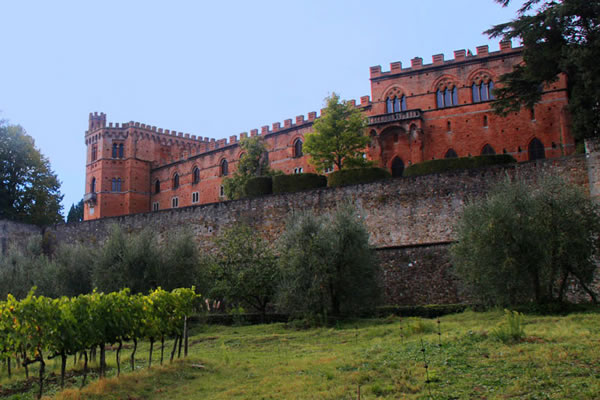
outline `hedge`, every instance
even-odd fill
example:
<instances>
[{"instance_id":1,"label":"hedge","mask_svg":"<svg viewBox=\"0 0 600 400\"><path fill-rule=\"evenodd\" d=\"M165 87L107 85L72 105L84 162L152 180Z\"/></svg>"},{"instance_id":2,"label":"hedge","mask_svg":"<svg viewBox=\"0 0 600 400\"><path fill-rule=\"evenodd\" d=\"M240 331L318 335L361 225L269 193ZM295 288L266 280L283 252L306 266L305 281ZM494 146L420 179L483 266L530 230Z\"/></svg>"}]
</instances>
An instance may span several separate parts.
<instances>
[{"instance_id":1,"label":"hedge","mask_svg":"<svg viewBox=\"0 0 600 400\"><path fill-rule=\"evenodd\" d=\"M390 178L391 174L385 169L373 167L363 168L345 169L333 172L328 177L328 186L331 187L354 184L366 183L384 179Z\"/></svg>"},{"instance_id":2,"label":"hedge","mask_svg":"<svg viewBox=\"0 0 600 400\"><path fill-rule=\"evenodd\" d=\"M468 309L476 311L483 311L482 307L478 305L462 304L432 304L434 305L398 306L382 306L377 308L376 312L376 316L381 318L393 315L404 317L413 317L434 318L450 314L461 313Z\"/></svg>"},{"instance_id":3,"label":"hedge","mask_svg":"<svg viewBox=\"0 0 600 400\"><path fill-rule=\"evenodd\" d=\"M245 197L255 197L272 193L272 177L270 176L251 177L245 184L244 189Z\"/></svg>"},{"instance_id":4,"label":"hedge","mask_svg":"<svg viewBox=\"0 0 600 400\"><path fill-rule=\"evenodd\" d=\"M417 176L443 172L461 169L468 169L477 168L494 165L515 163L516 161L511 155L505 154L499 155L487 155L472 157L453 158L432 160L412 165L405 169L403 176Z\"/></svg>"},{"instance_id":5,"label":"hedge","mask_svg":"<svg viewBox=\"0 0 600 400\"><path fill-rule=\"evenodd\" d=\"M300 173L302 174L280 175L272 176L272 193L287 193L323 187L327 187L327 178L324 176L311 173Z\"/></svg>"}]
</instances>

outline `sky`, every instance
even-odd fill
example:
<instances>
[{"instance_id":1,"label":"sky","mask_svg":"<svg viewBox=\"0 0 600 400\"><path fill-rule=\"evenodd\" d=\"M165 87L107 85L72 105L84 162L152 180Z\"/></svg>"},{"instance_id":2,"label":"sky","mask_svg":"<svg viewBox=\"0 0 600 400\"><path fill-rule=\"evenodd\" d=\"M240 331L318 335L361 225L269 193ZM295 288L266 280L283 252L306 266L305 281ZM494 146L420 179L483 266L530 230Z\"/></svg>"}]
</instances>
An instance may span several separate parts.
<instances>
[{"instance_id":1,"label":"sky","mask_svg":"<svg viewBox=\"0 0 600 400\"><path fill-rule=\"evenodd\" d=\"M379 65L388 72L390 62L400 61L407 67L415 56L430 64L432 54L444 53L447 59L453 58L453 51L489 44L491 51L498 49L498 39L489 40L482 32L493 25L515 19L519 1L504 9L492 0L462 0L294 1L198 1L186 0L20 1L0 0L0 119L23 126L50 163L62 184L64 214L83 197L85 187L85 150L84 138L89 112L106 112L108 122L136 122L217 139L224 138L320 109L324 106L324 98L335 91L344 99L357 99L370 94L369 66Z\"/></svg>"}]
</instances>

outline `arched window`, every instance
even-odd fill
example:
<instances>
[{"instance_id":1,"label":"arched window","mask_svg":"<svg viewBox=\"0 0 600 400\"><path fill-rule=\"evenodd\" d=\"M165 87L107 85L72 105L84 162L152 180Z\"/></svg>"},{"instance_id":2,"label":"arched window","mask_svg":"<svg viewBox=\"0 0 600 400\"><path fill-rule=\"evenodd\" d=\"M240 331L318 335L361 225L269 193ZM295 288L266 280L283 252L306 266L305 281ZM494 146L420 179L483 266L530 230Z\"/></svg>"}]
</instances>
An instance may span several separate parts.
<instances>
[{"instance_id":1,"label":"arched window","mask_svg":"<svg viewBox=\"0 0 600 400\"><path fill-rule=\"evenodd\" d=\"M95 193L96 191L96 179L97 178L93 177L90 184L90 193Z\"/></svg>"},{"instance_id":2,"label":"arched window","mask_svg":"<svg viewBox=\"0 0 600 400\"><path fill-rule=\"evenodd\" d=\"M111 187L111 191L114 192L121 192L122 185L121 187L122 182L121 178L113 178L111 182L112 183Z\"/></svg>"},{"instance_id":3,"label":"arched window","mask_svg":"<svg viewBox=\"0 0 600 400\"><path fill-rule=\"evenodd\" d=\"M393 111L393 102L391 98L387 98L386 105L386 109L387 113L392 113Z\"/></svg>"},{"instance_id":4,"label":"arched window","mask_svg":"<svg viewBox=\"0 0 600 400\"><path fill-rule=\"evenodd\" d=\"M155 194L161 193L160 192L161 190L160 185L160 181L158 178L155 182L154 189Z\"/></svg>"},{"instance_id":5,"label":"arched window","mask_svg":"<svg viewBox=\"0 0 600 400\"><path fill-rule=\"evenodd\" d=\"M447 87L444 90L438 89L436 93L437 103L437 108L441 108L459 105L458 104L458 89L455 85L451 88Z\"/></svg>"},{"instance_id":6,"label":"arched window","mask_svg":"<svg viewBox=\"0 0 600 400\"><path fill-rule=\"evenodd\" d=\"M192 180L193 184L195 184L199 183L200 179L200 171L198 167L194 167L192 173Z\"/></svg>"},{"instance_id":7,"label":"arched window","mask_svg":"<svg viewBox=\"0 0 600 400\"><path fill-rule=\"evenodd\" d=\"M485 115L483 117L483 125L484 127L488 127L488 117L489 116Z\"/></svg>"},{"instance_id":8,"label":"arched window","mask_svg":"<svg viewBox=\"0 0 600 400\"><path fill-rule=\"evenodd\" d=\"M392 111L390 107L391 105L391 99L388 99L388 113L394 111L392 112L397 112L406 111L407 106L406 105L406 97L407 96L403 95L401 97L397 97L393 99L393 109Z\"/></svg>"},{"instance_id":9,"label":"arched window","mask_svg":"<svg viewBox=\"0 0 600 400\"><path fill-rule=\"evenodd\" d=\"M115 143L113 143L112 148L112 158L117 158L118 154L118 145Z\"/></svg>"},{"instance_id":10,"label":"arched window","mask_svg":"<svg viewBox=\"0 0 600 400\"><path fill-rule=\"evenodd\" d=\"M545 159L545 151L544 146L540 140L536 138L535 138L531 140L531 141L528 148L529 158L529 160L532 160Z\"/></svg>"},{"instance_id":11,"label":"arched window","mask_svg":"<svg viewBox=\"0 0 600 400\"><path fill-rule=\"evenodd\" d=\"M223 176L227 176L228 174L228 164L227 160L223 159L221 162L220 169L221 167L221 175Z\"/></svg>"},{"instance_id":12,"label":"arched window","mask_svg":"<svg viewBox=\"0 0 600 400\"><path fill-rule=\"evenodd\" d=\"M118 150L118 154L119 158L123 158L124 156L124 146L121 142L121 144L119 144Z\"/></svg>"},{"instance_id":13,"label":"arched window","mask_svg":"<svg viewBox=\"0 0 600 400\"><path fill-rule=\"evenodd\" d=\"M401 158L397 157L395 157L392 162L391 166L392 174L393 177L402 177L403 175L404 168L404 164Z\"/></svg>"},{"instance_id":14,"label":"arched window","mask_svg":"<svg viewBox=\"0 0 600 400\"><path fill-rule=\"evenodd\" d=\"M294 142L294 157L298 158L303 156L303 152L302 147L303 145L302 140L298 139Z\"/></svg>"},{"instance_id":15,"label":"arched window","mask_svg":"<svg viewBox=\"0 0 600 400\"><path fill-rule=\"evenodd\" d=\"M172 180L172 187L173 189L177 189L179 187L180 183L179 181L179 177L178 173L175 173Z\"/></svg>"},{"instance_id":16,"label":"arched window","mask_svg":"<svg viewBox=\"0 0 600 400\"><path fill-rule=\"evenodd\" d=\"M447 132L451 132L452 130L452 126L451 121L447 121Z\"/></svg>"},{"instance_id":17,"label":"arched window","mask_svg":"<svg viewBox=\"0 0 600 400\"><path fill-rule=\"evenodd\" d=\"M493 81L489 80L491 81L486 82L482 81L482 82L478 84L473 82L472 89L472 98L474 103L487 101L496 99L493 93L494 85Z\"/></svg>"},{"instance_id":18,"label":"arched window","mask_svg":"<svg viewBox=\"0 0 600 400\"><path fill-rule=\"evenodd\" d=\"M91 161L95 161L97 158L97 144L93 144L92 146L91 155Z\"/></svg>"},{"instance_id":19,"label":"arched window","mask_svg":"<svg viewBox=\"0 0 600 400\"><path fill-rule=\"evenodd\" d=\"M486 144L483 148L481 154L482 155L495 155L496 153L492 146L488 144Z\"/></svg>"},{"instance_id":20,"label":"arched window","mask_svg":"<svg viewBox=\"0 0 600 400\"><path fill-rule=\"evenodd\" d=\"M458 158L458 156L454 149L450 148L446 153L444 157L445 158L447 159L452 158Z\"/></svg>"}]
</instances>

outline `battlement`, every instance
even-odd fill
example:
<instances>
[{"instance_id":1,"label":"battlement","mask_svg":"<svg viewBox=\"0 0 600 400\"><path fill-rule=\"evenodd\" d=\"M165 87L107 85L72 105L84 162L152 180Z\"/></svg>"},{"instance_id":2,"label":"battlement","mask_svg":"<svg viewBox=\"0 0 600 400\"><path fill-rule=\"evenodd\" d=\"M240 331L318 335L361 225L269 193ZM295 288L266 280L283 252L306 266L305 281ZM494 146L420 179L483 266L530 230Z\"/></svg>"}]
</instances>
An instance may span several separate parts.
<instances>
[{"instance_id":1,"label":"battlement","mask_svg":"<svg viewBox=\"0 0 600 400\"><path fill-rule=\"evenodd\" d=\"M485 45L476 47L476 53L474 56L471 51L462 49L454 51L454 59L445 60L444 54L436 54L432 56L432 63L428 64L423 64L423 58L417 57L411 59L411 67L403 68L401 62L394 62L390 63L390 71L383 71L380 65L370 67L370 79L376 79L382 77L415 71L430 68L478 59L501 54L521 51L522 47L517 47L513 48L511 41L501 41L499 44L499 50L494 52L489 52L489 46Z\"/></svg>"}]
</instances>

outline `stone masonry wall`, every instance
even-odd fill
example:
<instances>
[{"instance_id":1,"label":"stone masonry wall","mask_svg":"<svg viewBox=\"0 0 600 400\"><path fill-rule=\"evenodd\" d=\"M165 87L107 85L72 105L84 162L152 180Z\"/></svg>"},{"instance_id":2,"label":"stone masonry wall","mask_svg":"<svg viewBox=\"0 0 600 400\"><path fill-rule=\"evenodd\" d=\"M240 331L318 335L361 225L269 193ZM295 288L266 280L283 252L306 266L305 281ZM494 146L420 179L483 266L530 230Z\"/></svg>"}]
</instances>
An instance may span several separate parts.
<instances>
[{"instance_id":1,"label":"stone masonry wall","mask_svg":"<svg viewBox=\"0 0 600 400\"><path fill-rule=\"evenodd\" d=\"M17 245L25 243L30 236L42 234L42 229L36 226L12 221L0 220L0 256L4 256L11 245Z\"/></svg>"}]
</instances>

